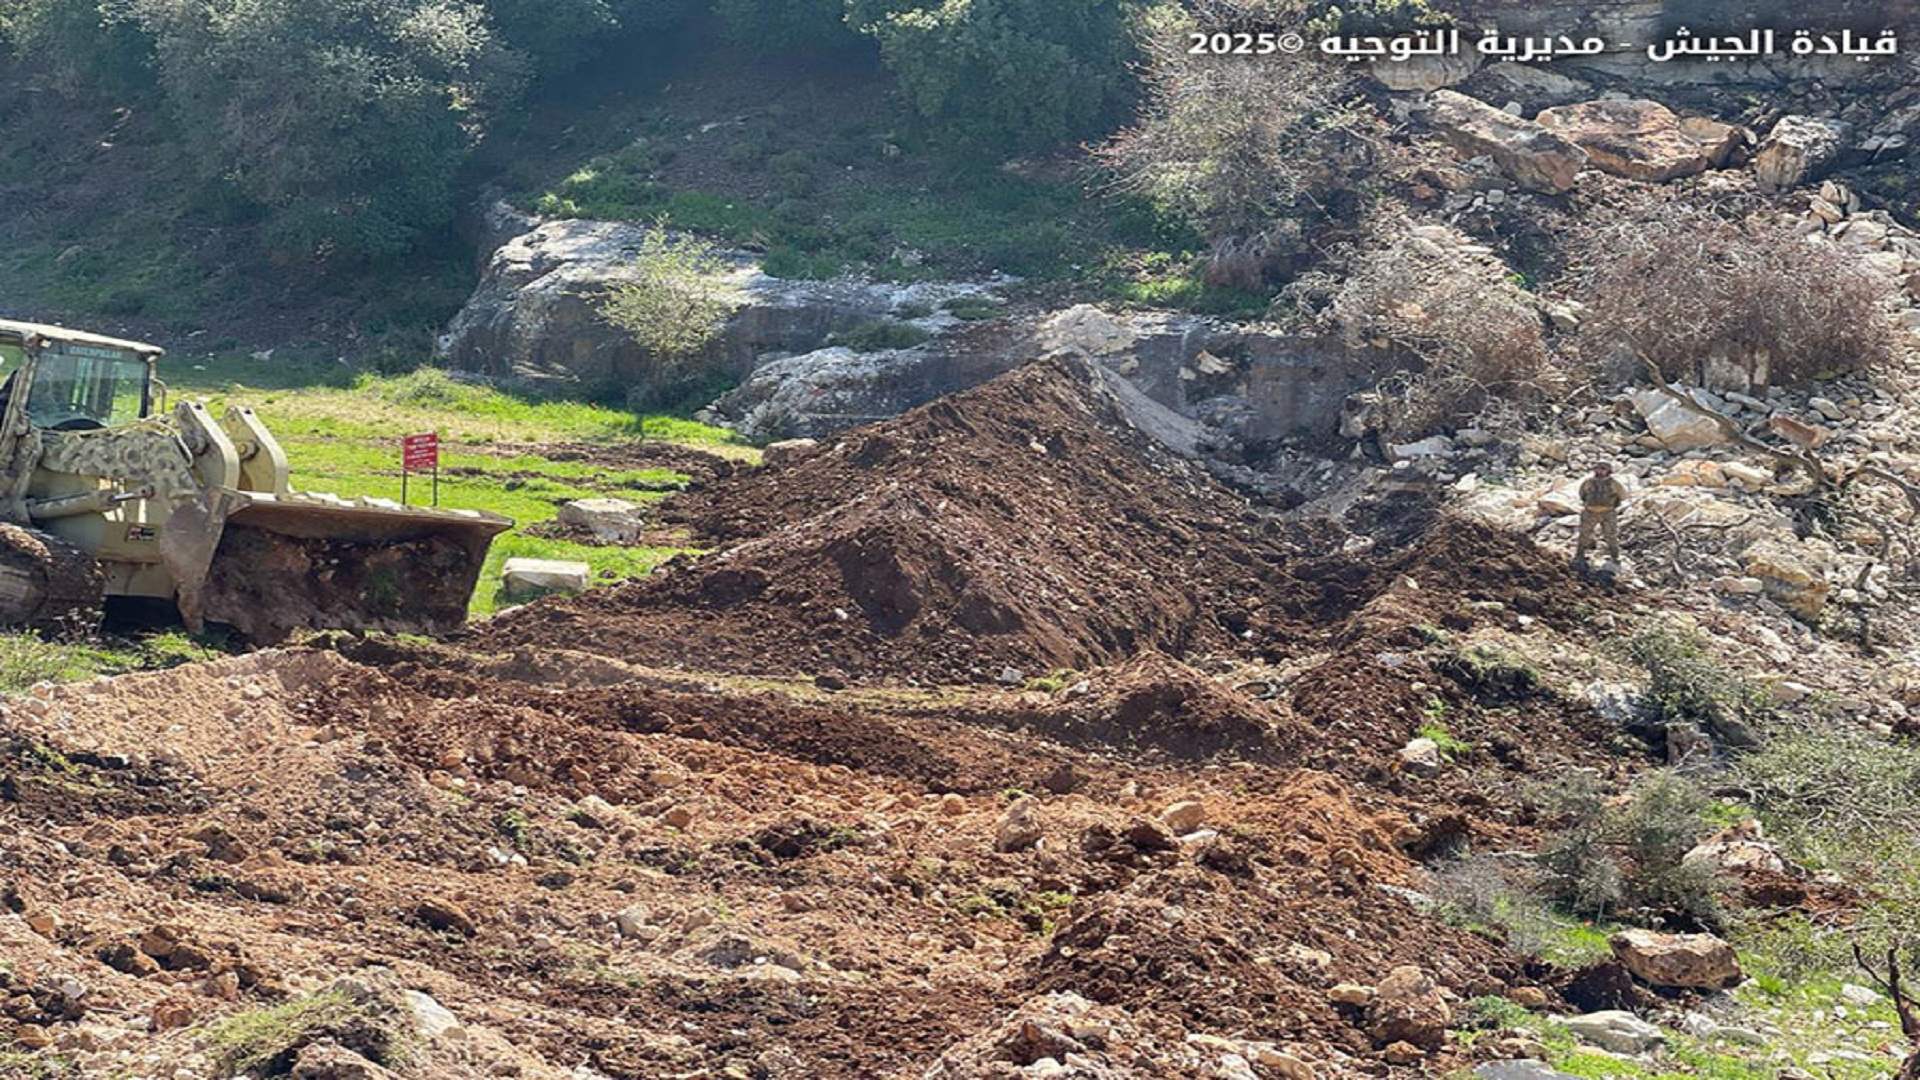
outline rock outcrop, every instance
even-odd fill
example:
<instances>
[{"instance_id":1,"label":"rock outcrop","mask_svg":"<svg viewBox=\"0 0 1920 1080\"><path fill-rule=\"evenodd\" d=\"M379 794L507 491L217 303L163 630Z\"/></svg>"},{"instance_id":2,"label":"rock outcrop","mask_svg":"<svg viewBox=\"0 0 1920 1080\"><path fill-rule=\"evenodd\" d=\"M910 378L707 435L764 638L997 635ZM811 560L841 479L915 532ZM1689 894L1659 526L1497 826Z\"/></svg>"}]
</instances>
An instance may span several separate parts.
<instances>
[{"instance_id":1,"label":"rock outcrop","mask_svg":"<svg viewBox=\"0 0 1920 1080\"><path fill-rule=\"evenodd\" d=\"M632 260L647 230L643 225L555 219L502 243L490 256L480 284L442 338L439 350L454 366L494 377L593 386L610 384L643 385L657 369L652 357L626 333L603 320L599 307L613 285L632 278ZM987 294L988 283L925 283L902 285L848 278L829 281L788 280L768 275L750 253L730 252L722 257L727 269L711 282L713 290L727 299L732 311L716 341L690 364L739 376L770 355L806 353L824 347L832 335L880 320L903 318L934 334L961 322L940 307L954 298Z\"/></svg>"}]
</instances>

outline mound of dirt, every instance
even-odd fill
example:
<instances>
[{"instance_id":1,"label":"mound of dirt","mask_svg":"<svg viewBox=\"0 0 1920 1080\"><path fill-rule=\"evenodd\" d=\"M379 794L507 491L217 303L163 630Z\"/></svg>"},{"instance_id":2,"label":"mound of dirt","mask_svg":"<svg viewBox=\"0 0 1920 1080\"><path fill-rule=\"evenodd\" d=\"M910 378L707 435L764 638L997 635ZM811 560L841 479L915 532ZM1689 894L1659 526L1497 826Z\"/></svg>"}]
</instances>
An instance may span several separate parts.
<instances>
[{"instance_id":1,"label":"mound of dirt","mask_svg":"<svg viewBox=\"0 0 1920 1080\"><path fill-rule=\"evenodd\" d=\"M1586 590L1523 539L1427 513L1381 526L1411 542L1366 556L1326 553L1340 537L1263 512L1150 435L1135 403L1099 367L1049 359L846 436L839 444L789 464L754 470L669 500L661 514L721 551L705 558L675 560L647 580L513 611L471 630L465 641L487 651L526 646L568 647L647 664L754 673L843 673L951 682L1116 664L1149 649L1177 657L1234 652L1289 655L1314 638L1366 636L1379 627L1449 617L1496 600L1518 613L1567 615ZM1410 575L1426 590L1417 606L1381 596Z\"/></svg>"},{"instance_id":2,"label":"mound of dirt","mask_svg":"<svg viewBox=\"0 0 1920 1080\"><path fill-rule=\"evenodd\" d=\"M1261 612L1304 607L1301 589L1276 570L1292 554L1288 545L1239 498L1137 428L1102 372L1080 363L1045 361L856 433L828 451L673 500L664 511L708 542L734 545L718 556L675 564L654 579L510 614L472 632L482 647L564 643L629 658L781 671L877 671L953 679L991 674L1008 665L1030 671L1111 663L1149 647L1177 655L1241 644L1251 631L1272 633Z\"/></svg>"}]
</instances>

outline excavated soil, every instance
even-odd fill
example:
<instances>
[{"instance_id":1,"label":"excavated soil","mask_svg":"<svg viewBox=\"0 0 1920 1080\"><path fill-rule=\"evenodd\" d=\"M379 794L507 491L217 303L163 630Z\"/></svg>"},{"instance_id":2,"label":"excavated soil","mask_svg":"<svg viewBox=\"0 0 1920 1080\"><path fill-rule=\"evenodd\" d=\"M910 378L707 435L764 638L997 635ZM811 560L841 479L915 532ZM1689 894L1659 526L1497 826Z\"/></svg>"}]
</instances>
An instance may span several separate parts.
<instances>
[{"instance_id":1,"label":"excavated soil","mask_svg":"<svg viewBox=\"0 0 1920 1080\"><path fill-rule=\"evenodd\" d=\"M1340 556L1346 526L1284 524L1145 437L1090 369L1046 362L860 432L793 465L713 477L670 505L678 520L720 550L647 581L529 605L440 643L353 639L35 693L0 707L0 851L14 871L0 920L4 1012L110 1076L128 1053L196 1077L218 1072L210 1025L356 976L428 993L458 1018L462 1035L432 1034L404 1077L912 1077L1011 1075L1054 1030L1019 1017L1082 1009L1112 1033L1080 1051L1124 1076L1212 1076L1220 1058L1192 1035L1271 1043L1335 1076L1441 1073L1472 1062L1470 1049L1393 1067L1362 1010L1329 1002L1328 988L1415 963L1457 1000L1553 981L1495 942L1450 925L1415 902L1433 858L1533 840L1513 785L1574 766L1610 766L1614 736L1585 709L1544 688L1496 692L1451 668L1434 632L1579 635L1582 615L1604 604L1525 541L1417 508L1389 522L1399 541ZM1439 700L1468 749L1438 778L1409 775L1396 754ZM1197 803L1181 837L1158 819L1180 802ZM70 975L86 984L81 1006L55 992Z\"/></svg>"},{"instance_id":2,"label":"excavated soil","mask_svg":"<svg viewBox=\"0 0 1920 1080\"><path fill-rule=\"evenodd\" d=\"M479 649L556 645L664 666L697 656L701 666L744 673L817 674L954 682L1111 664L1151 649L1176 657L1227 652L1285 656L1326 637L1365 632L1352 617L1402 575L1434 571L1447 590L1428 604L1507 600L1520 611L1568 617L1580 585L1525 542L1465 523L1433 523L1418 542L1371 561L1324 557L1328 536L1262 513L1138 429L1098 370L1063 362L1042 362L850 435L813 457L694 490L662 511L707 544L726 546L718 556L672 562L647 580L515 611L474 630L467 639Z\"/></svg>"}]
</instances>

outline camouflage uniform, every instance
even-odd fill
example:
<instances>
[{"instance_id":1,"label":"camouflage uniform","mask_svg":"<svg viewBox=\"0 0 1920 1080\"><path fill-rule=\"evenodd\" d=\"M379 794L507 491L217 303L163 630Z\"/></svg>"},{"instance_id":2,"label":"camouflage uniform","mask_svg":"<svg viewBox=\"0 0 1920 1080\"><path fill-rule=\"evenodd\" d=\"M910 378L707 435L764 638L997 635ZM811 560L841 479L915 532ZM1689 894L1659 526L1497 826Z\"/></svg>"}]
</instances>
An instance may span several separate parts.
<instances>
[{"instance_id":1,"label":"camouflage uniform","mask_svg":"<svg viewBox=\"0 0 1920 1080\"><path fill-rule=\"evenodd\" d=\"M1612 476L1602 477L1597 475L1588 478L1578 489L1582 505L1576 553L1576 563L1585 564L1588 552L1594 547L1596 530L1604 537L1612 563L1618 564L1621 560L1618 532L1618 510L1628 495L1623 484Z\"/></svg>"}]
</instances>

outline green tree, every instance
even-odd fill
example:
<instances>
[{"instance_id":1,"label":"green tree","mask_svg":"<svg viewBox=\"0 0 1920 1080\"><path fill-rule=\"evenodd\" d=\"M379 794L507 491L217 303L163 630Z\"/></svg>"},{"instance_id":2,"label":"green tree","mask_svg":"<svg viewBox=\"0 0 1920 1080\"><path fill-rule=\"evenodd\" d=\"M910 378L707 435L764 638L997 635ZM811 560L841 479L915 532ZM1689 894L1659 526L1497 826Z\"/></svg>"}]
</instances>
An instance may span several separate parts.
<instances>
[{"instance_id":1,"label":"green tree","mask_svg":"<svg viewBox=\"0 0 1920 1080\"><path fill-rule=\"evenodd\" d=\"M632 263L630 278L614 286L602 302L601 315L607 322L627 332L664 369L679 365L701 352L716 340L733 306L723 279L730 267L711 244L693 235L671 233L664 218L647 228Z\"/></svg>"},{"instance_id":2,"label":"green tree","mask_svg":"<svg viewBox=\"0 0 1920 1080\"><path fill-rule=\"evenodd\" d=\"M894 72L910 106L949 135L969 144L1011 148L1044 147L1092 133L1117 116L1133 94L1129 66L1134 54L1129 27L1138 5L1128 0L955 0L907 5L887 0L853 0L848 21L878 39L883 61Z\"/></svg>"},{"instance_id":3,"label":"green tree","mask_svg":"<svg viewBox=\"0 0 1920 1080\"><path fill-rule=\"evenodd\" d=\"M848 24L846 0L714 0L713 9L719 15L732 39L759 51L770 53L809 54L841 51L858 45L862 40Z\"/></svg>"},{"instance_id":4,"label":"green tree","mask_svg":"<svg viewBox=\"0 0 1920 1080\"><path fill-rule=\"evenodd\" d=\"M535 74L543 76L567 73L595 54L618 35L668 29L688 12L689 0L484 0L492 25L506 45L528 56Z\"/></svg>"},{"instance_id":5,"label":"green tree","mask_svg":"<svg viewBox=\"0 0 1920 1080\"><path fill-rule=\"evenodd\" d=\"M156 42L160 78L189 148L208 174L266 212L270 246L285 256L335 265L396 256L451 220L456 172L482 128L487 107L516 89L518 68L495 40L482 7L453 0L141 0L140 20Z\"/></svg>"},{"instance_id":6,"label":"green tree","mask_svg":"<svg viewBox=\"0 0 1920 1080\"><path fill-rule=\"evenodd\" d=\"M0 0L0 38L22 56L36 58L54 75L58 85L69 93L97 89L118 94L151 87L152 41L135 19L125 0Z\"/></svg>"}]
</instances>

